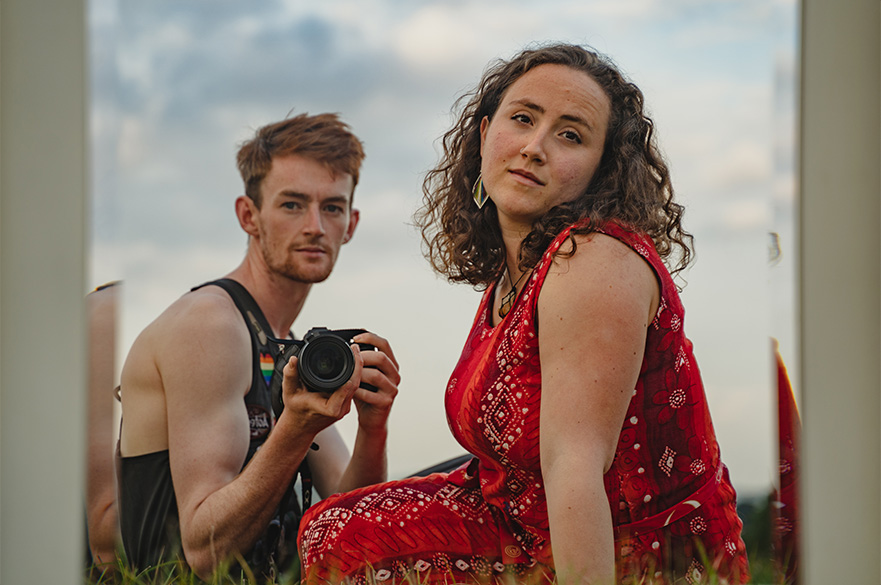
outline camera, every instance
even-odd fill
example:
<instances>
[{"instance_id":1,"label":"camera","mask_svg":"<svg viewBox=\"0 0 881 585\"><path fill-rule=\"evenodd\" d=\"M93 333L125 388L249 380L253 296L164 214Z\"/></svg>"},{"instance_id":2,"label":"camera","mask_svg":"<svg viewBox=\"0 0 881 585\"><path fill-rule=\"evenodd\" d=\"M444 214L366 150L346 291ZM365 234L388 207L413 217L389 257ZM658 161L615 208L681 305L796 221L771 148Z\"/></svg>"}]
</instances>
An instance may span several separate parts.
<instances>
[{"instance_id":1,"label":"camera","mask_svg":"<svg viewBox=\"0 0 881 585\"><path fill-rule=\"evenodd\" d=\"M281 351L275 362L275 370L271 379L270 388L274 409L279 415L284 404L281 399L283 374L284 367L293 356L298 356L298 373L301 381L308 391L317 392L333 392L343 385L354 373L355 361L350 346L353 337L367 331L362 329L330 330L324 327L316 327L309 330L301 340L277 339L270 340L279 344ZM376 350L375 346L364 343L357 344L361 350ZM376 392L375 386L362 382L360 387Z\"/></svg>"}]
</instances>

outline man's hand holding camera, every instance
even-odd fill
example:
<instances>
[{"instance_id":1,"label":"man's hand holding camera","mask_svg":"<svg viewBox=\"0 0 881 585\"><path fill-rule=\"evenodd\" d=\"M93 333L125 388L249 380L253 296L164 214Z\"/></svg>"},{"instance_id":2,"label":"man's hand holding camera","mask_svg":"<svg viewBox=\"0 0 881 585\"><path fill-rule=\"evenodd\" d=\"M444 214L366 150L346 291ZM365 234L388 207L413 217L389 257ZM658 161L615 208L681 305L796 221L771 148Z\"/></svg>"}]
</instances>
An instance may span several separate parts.
<instances>
[{"instance_id":1,"label":"man's hand holding camera","mask_svg":"<svg viewBox=\"0 0 881 585\"><path fill-rule=\"evenodd\" d=\"M361 387L357 388L353 395L359 419L359 428L369 432L384 431L393 402L397 394L400 381L399 367L391 348L387 340L371 332L365 332L354 337L353 341L359 344L368 344L375 347L375 351L360 351L364 367L361 372ZM368 390L363 387L364 382L377 390Z\"/></svg>"},{"instance_id":2,"label":"man's hand holding camera","mask_svg":"<svg viewBox=\"0 0 881 585\"><path fill-rule=\"evenodd\" d=\"M278 397L281 401L275 408L278 415L293 408L310 430L320 425L319 431L348 414L353 398L359 413L359 427L369 431L384 430L400 380L397 363L387 339L361 329L332 331L325 328L315 328L308 331L302 340L277 340L284 348L278 363L271 390L274 400ZM309 425L307 421L317 415L314 425Z\"/></svg>"},{"instance_id":3,"label":"man's hand holding camera","mask_svg":"<svg viewBox=\"0 0 881 585\"><path fill-rule=\"evenodd\" d=\"M322 446L314 456L324 458L343 447L338 439L329 442L322 431L350 412L353 400L358 412L358 430L349 466L336 472L324 473L330 467L326 463L320 466L326 479L324 483L331 492L347 491L356 487L385 480L387 422L400 380L397 362L387 339L363 330L330 331L324 328L315 328L306 333L302 341L276 340L286 347L277 363L277 371L272 384L273 400L277 400L278 426L290 428L295 434L306 433Z\"/></svg>"},{"instance_id":4,"label":"man's hand holding camera","mask_svg":"<svg viewBox=\"0 0 881 585\"><path fill-rule=\"evenodd\" d=\"M325 484L327 493L346 491L365 485L386 480L386 452L387 422L400 380L397 362L387 340L375 334L360 330L353 336L348 335L351 331L333 332L322 329L308 332L302 342L291 342L284 355L291 355L284 363L281 393L284 407L278 420L278 425L320 434L314 440L320 444L320 450L309 455L323 459L321 464L314 468L316 485ZM353 400L358 412L358 429L349 465L343 469L328 462L335 452L346 451L340 439L330 439L321 431L349 413ZM315 388L347 372L351 365L351 375L334 389L319 391ZM352 344L339 351L333 347L340 345L325 338L342 337Z\"/></svg>"},{"instance_id":5,"label":"man's hand holding camera","mask_svg":"<svg viewBox=\"0 0 881 585\"><path fill-rule=\"evenodd\" d=\"M351 400L359 385L363 368L363 363L358 346L353 344L351 351L354 358L354 369L351 377L334 392L317 392L309 390L300 379L299 364L300 357L294 355L289 358L283 369L282 397L284 408L278 419L279 426L286 420L291 420L299 429L312 434L316 434L345 416L351 410Z\"/></svg>"}]
</instances>

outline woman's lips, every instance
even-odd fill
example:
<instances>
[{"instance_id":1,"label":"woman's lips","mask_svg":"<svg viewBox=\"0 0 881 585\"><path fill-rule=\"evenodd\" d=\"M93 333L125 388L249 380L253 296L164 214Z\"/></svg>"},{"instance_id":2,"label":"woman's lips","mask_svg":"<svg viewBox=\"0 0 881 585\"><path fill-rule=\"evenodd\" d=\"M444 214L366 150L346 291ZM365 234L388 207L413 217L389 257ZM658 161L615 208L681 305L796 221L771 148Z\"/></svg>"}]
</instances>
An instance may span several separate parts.
<instances>
[{"instance_id":1,"label":"woman's lips","mask_svg":"<svg viewBox=\"0 0 881 585\"><path fill-rule=\"evenodd\" d=\"M545 183L540 180L533 174L527 171L520 169L512 169L508 171L517 179L522 183L531 185L544 186Z\"/></svg>"}]
</instances>

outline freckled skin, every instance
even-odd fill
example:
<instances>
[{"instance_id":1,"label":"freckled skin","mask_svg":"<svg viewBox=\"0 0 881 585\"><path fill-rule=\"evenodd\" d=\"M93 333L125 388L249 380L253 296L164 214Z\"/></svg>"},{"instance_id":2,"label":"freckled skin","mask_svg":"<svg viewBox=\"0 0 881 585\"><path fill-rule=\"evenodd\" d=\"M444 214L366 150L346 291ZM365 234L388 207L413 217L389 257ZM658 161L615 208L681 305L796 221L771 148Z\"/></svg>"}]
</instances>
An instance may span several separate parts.
<instances>
[{"instance_id":1,"label":"freckled skin","mask_svg":"<svg viewBox=\"0 0 881 585\"><path fill-rule=\"evenodd\" d=\"M492 119L484 118L481 123L481 171L485 188L496 206L501 227L528 232L532 223L555 205L575 199L583 193L599 165L602 156L610 108L609 99L597 83L586 74L563 65L545 64L534 68L523 75L507 89Z\"/></svg>"}]
</instances>

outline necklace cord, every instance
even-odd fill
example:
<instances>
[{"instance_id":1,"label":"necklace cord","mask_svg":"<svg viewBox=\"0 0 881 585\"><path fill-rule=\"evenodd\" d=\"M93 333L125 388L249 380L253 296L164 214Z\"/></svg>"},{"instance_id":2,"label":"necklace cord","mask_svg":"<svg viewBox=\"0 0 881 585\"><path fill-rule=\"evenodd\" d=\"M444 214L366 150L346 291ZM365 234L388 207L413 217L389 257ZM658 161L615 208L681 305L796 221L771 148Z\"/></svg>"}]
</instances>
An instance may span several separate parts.
<instances>
[{"instance_id":1,"label":"necklace cord","mask_svg":"<svg viewBox=\"0 0 881 585\"><path fill-rule=\"evenodd\" d=\"M511 309L517 293L517 287L526 275L531 272L531 270L525 271L519 276L515 283L511 277L510 272L506 266L506 272L511 288L502 298L500 306L498 310L498 314L500 318L504 318Z\"/></svg>"}]
</instances>

